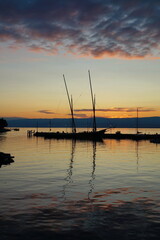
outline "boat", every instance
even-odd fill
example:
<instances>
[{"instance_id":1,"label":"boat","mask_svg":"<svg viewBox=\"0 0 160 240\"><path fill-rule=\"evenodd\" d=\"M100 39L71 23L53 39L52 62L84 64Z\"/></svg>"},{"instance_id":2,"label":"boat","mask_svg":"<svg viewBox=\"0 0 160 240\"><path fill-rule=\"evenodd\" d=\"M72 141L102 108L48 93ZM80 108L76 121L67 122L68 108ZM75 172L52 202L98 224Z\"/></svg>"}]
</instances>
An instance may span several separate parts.
<instances>
[{"instance_id":1,"label":"boat","mask_svg":"<svg viewBox=\"0 0 160 240\"><path fill-rule=\"evenodd\" d=\"M21 129L17 128L12 129L15 131L19 131Z\"/></svg>"},{"instance_id":2,"label":"boat","mask_svg":"<svg viewBox=\"0 0 160 240\"><path fill-rule=\"evenodd\" d=\"M34 133L34 136L40 137L44 137L46 139L53 139L51 138L60 139L71 139L90 140L94 140L92 141L98 140L102 140L104 136L106 129L98 130L97 131L95 112L95 97L93 97L93 93L91 80L90 71L88 71L89 77L90 88L91 94L92 103L93 111L93 126L92 131L88 131L78 132L77 131L74 117L73 104L72 94L71 97L70 97L67 85L64 74L63 77L63 78L67 95L70 110L72 119L72 132L68 133L69 132L38 132L38 131Z\"/></svg>"},{"instance_id":3,"label":"boat","mask_svg":"<svg viewBox=\"0 0 160 240\"><path fill-rule=\"evenodd\" d=\"M107 129L103 129L95 132L93 131L87 131L72 133L71 131L70 133L66 132L40 132L36 134L35 132L35 136L40 136L45 138L46 139L53 139L51 138L58 139L71 139L88 140L101 140L103 137L106 130Z\"/></svg>"},{"instance_id":4,"label":"boat","mask_svg":"<svg viewBox=\"0 0 160 240\"><path fill-rule=\"evenodd\" d=\"M139 109L137 107L137 111L136 124L136 134L139 135L143 133L139 131L139 118L138 113Z\"/></svg>"},{"instance_id":5,"label":"boat","mask_svg":"<svg viewBox=\"0 0 160 240\"><path fill-rule=\"evenodd\" d=\"M136 122L136 133L122 133L119 131L118 131L115 133L108 133L104 135L104 139L111 139L122 140L124 139L137 141L144 140L148 140L152 143L156 143L156 144L160 143L160 134L156 133L157 134L149 134L143 133L139 131L139 118L138 114L139 110L137 107L136 113L137 111Z\"/></svg>"}]
</instances>

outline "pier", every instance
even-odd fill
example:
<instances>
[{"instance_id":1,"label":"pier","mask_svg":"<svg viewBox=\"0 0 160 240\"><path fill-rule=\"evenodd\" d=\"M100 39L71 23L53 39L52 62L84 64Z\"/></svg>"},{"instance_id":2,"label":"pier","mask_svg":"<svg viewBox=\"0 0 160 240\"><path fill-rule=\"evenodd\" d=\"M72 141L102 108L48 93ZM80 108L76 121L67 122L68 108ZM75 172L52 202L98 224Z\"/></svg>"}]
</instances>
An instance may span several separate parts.
<instances>
[{"instance_id":1,"label":"pier","mask_svg":"<svg viewBox=\"0 0 160 240\"><path fill-rule=\"evenodd\" d=\"M151 140L149 141L155 140L160 141L160 134L156 133L157 134L127 134L118 132L116 133L108 133L104 134L103 138L106 139L115 139L119 140L123 139L134 140Z\"/></svg>"}]
</instances>

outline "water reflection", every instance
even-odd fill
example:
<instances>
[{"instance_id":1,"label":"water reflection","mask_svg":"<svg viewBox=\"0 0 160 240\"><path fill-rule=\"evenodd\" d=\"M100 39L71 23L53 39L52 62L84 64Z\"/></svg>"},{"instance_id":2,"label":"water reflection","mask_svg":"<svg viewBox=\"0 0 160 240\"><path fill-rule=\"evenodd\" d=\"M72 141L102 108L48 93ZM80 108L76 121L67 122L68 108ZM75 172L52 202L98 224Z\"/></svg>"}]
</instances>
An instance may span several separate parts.
<instances>
[{"instance_id":1,"label":"water reflection","mask_svg":"<svg viewBox=\"0 0 160 240\"><path fill-rule=\"evenodd\" d=\"M137 168L137 172L138 174L139 166L139 141L137 139L136 144L136 158L137 162L136 160Z\"/></svg>"},{"instance_id":2,"label":"water reflection","mask_svg":"<svg viewBox=\"0 0 160 240\"><path fill-rule=\"evenodd\" d=\"M72 183L73 183L72 177L73 171L74 156L75 152L76 144L76 140L72 139L74 140L71 140L71 155L68 169L67 170L67 177L65 178L65 182L66 182L64 186L63 187L62 194L63 192L62 196L62 199L66 200L66 190L68 186Z\"/></svg>"},{"instance_id":3,"label":"water reflection","mask_svg":"<svg viewBox=\"0 0 160 240\"><path fill-rule=\"evenodd\" d=\"M6 140L6 133L0 133L0 144Z\"/></svg>"},{"instance_id":4,"label":"water reflection","mask_svg":"<svg viewBox=\"0 0 160 240\"><path fill-rule=\"evenodd\" d=\"M62 199L65 200L66 200L66 192L67 188L70 189L73 182L72 176L73 174L73 169L75 153L76 145L76 140L72 140L71 143L71 155L69 163L69 166L66 172L67 172L67 177L65 178L65 182L66 182L64 186L63 185L62 195ZM88 193L88 198L91 202L92 194L92 193L94 189L94 183L96 175L95 176L96 164L96 152L97 142L95 141L92 142L92 141L88 143L91 144L92 144L93 151L92 158L92 162L91 175L90 175L91 177L89 181L89 188L90 186ZM101 144L104 144L102 141Z\"/></svg>"},{"instance_id":5,"label":"water reflection","mask_svg":"<svg viewBox=\"0 0 160 240\"><path fill-rule=\"evenodd\" d=\"M1 203L0 214L1 240L18 240L22 239L29 240L35 239L39 240L50 239L57 239L61 240L72 239L80 240L129 239L158 240L160 233L160 209L159 186L159 151L155 146L148 143L141 142L105 140L107 147L100 143L94 142L84 143L77 141L58 141L54 140L46 141L36 138L29 139L25 142L26 134L24 138L16 138L6 144L6 150L12 147L18 157L13 169L6 168L1 173ZM139 173L140 174L136 174L135 164Z\"/></svg>"},{"instance_id":6,"label":"water reflection","mask_svg":"<svg viewBox=\"0 0 160 240\"><path fill-rule=\"evenodd\" d=\"M89 192L88 193L88 198L91 199L91 195L93 190L94 190L94 183L95 177L96 163L96 146L97 142L93 142L92 145L93 143L93 156L92 169L91 178L89 182L90 188Z\"/></svg>"},{"instance_id":7,"label":"water reflection","mask_svg":"<svg viewBox=\"0 0 160 240\"><path fill-rule=\"evenodd\" d=\"M7 215L0 218L1 230L1 239L13 240L12 239L18 240L23 238L27 240L36 239L40 240L47 239L71 239L69 240L75 239L79 240L84 239L88 240L99 239L101 240L106 239L118 239L116 240L132 239L136 240L141 239L145 240L150 239L158 240L160 232L160 223L158 202L153 196L152 198L146 197L142 197L142 192L138 192L133 189L125 188L121 189L111 189L105 192L96 193L93 201L100 203L100 200L111 197L124 194L124 195L128 195L134 192L135 196L132 200L128 201L120 200L114 203L108 202L107 199L99 204L95 204L91 209L87 199L67 202L65 208L63 208L57 204L53 204L36 207L32 207L26 211L22 212L12 212L12 216L8 217ZM41 199L44 195L39 195ZM38 195L35 200L38 201Z\"/></svg>"}]
</instances>

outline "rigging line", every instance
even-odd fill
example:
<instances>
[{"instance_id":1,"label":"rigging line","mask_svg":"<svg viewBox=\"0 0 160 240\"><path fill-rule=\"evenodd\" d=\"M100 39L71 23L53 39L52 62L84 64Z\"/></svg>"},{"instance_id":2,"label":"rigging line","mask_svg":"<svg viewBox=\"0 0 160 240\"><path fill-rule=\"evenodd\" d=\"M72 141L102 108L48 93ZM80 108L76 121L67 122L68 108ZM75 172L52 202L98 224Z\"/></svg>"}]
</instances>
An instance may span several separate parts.
<instances>
[{"instance_id":1,"label":"rigging line","mask_svg":"<svg viewBox=\"0 0 160 240\"><path fill-rule=\"evenodd\" d=\"M73 105L72 94L70 98L69 93L67 86L64 74L63 73L63 77L65 85L66 90L69 103L71 113L72 119L72 132L75 133L76 133L76 127L74 117L73 109Z\"/></svg>"}]
</instances>

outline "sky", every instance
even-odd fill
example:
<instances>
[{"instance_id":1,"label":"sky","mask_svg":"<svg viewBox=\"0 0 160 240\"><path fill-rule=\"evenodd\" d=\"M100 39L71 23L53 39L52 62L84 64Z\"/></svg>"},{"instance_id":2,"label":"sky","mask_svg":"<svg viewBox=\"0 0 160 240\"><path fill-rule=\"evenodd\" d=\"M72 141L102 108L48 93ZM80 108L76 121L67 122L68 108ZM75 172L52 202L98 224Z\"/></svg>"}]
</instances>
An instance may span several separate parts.
<instances>
[{"instance_id":1,"label":"sky","mask_svg":"<svg viewBox=\"0 0 160 240\"><path fill-rule=\"evenodd\" d=\"M70 118L70 112L65 88L63 80L64 73L69 92L73 99L74 113L75 117L92 117L92 106L89 83L88 70L90 70L92 82L93 91L95 95L96 107L96 116L113 118L136 117L136 109L139 108L139 117L160 116L160 0L60 0L0 0L0 117L49 118Z\"/></svg>"}]
</instances>

